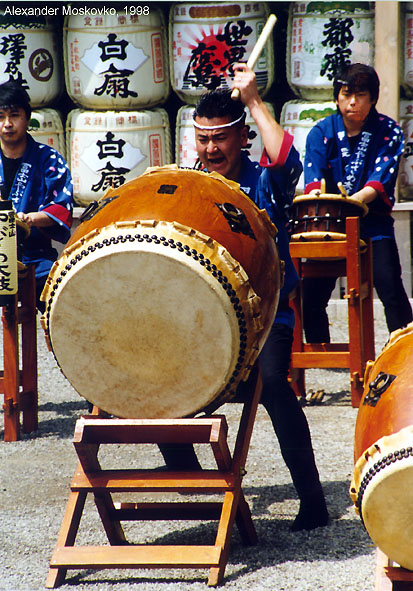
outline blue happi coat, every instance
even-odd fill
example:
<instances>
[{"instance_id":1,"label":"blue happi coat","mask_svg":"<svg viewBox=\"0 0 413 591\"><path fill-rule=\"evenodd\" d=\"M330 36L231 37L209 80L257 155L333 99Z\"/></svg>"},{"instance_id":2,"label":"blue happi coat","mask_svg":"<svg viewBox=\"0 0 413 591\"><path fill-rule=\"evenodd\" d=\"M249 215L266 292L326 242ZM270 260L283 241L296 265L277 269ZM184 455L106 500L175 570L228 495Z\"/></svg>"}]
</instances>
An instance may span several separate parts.
<instances>
[{"instance_id":1,"label":"blue happi coat","mask_svg":"<svg viewBox=\"0 0 413 591\"><path fill-rule=\"evenodd\" d=\"M72 220L72 210L73 192L71 175L68 167L62 156L54 149L44 144L39 144L28 134L27 147L16 175L9 196L16 212L44 212L56 222L53 226L38 228L32 226L30 236L24 241L23 264L36 264L36 277L41 277L48 274L53 262L57 256L57 252L52 246L52 239L64 243L69 239ZM0 185L4 184L4 174L2 158L0 153Z\"/></svg>"},{"instance_id":2,"label":"blue happi coat","mask_svg":"<svg viewBox=\"0 0 413 591\"><path fill-rule=\"evenodd\" d=\"M337 182L342 182L349 196L369 185L377 191L378 197L368 204L369 212L361 221L361 231L363 236L375 239L394 237L393 220L391 212L394 201L394 191L400 158L404 147L404 137L399 125L392 119L379 113L373 107L352 152L341 114L338 112L317 123L311 130L307 136L304 168L305 192L320 188L321 179L326 179L326 193L338 194Z\"/></svg>"}]
</instances>

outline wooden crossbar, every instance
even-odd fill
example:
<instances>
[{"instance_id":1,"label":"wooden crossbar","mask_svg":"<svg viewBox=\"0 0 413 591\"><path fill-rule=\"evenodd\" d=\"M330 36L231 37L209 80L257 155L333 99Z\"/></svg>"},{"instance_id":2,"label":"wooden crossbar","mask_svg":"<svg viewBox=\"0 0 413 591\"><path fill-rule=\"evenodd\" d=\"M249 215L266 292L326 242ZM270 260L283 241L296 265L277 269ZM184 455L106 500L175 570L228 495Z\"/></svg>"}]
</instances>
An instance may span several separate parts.
<instances>
[{"instance_id":1,"label":"wooden crossbar","mask_svg":"<svg viewBox=\"0 0 413 591\"><path fill-rule=\"evenodd\" d=\"M215 586L222 582L228 557L233 525L237 524L243 543L256 544L257 537L250 510L241 487L243 475L262 385L259 370L255 368L249 383L250 393L244 400L233 453L230 452L227 439L228 426L224 415L189 419L110 419L97 416L80 418L77 422L73 441L79 460L71 485L69 497L56 547L51 559L46 588L55 588L63 583L68 568L209 568L208 585ZM100 445L109 444L139 445L148 443L197 443L210 445L218 469L187 472L123 469L103 470L98 459ZM123 521L151 521L168 520L217 520L218 524L214 545L165 546L157 544L129 544L121 525ZM92 495L109 543L103 546L76 546L75 542L88 493ZM134 493L180 493L193 493L189 500L149 502L113 502L112 493ZM224 495L221 501L203 501L198 498L205 493L214 493Z\"/></svg>"},{"instance_id":2,"label":"wooden crossbar","mask_svg":"<svg viewBox=\"0 0 413 591\"><path fill-rule=\"evenodd\" d=\"M292 259L301 278L327 277L347 276L347 292L344 297L348 302L348 321L349 343L303 343L302 291L299 283L292 300L296 320L291 360L291 372L292 386L298 396L305 396L305 369L314 368L349 368L352 406L358 407L363 393L365 368L368 361L375 359L374 338L372 263L371 262L371 245L364 243L360 240L359 218L350 216L346 220L346 235L344 240L291 242L290 247Z\"/></svg>"}]
</instances>

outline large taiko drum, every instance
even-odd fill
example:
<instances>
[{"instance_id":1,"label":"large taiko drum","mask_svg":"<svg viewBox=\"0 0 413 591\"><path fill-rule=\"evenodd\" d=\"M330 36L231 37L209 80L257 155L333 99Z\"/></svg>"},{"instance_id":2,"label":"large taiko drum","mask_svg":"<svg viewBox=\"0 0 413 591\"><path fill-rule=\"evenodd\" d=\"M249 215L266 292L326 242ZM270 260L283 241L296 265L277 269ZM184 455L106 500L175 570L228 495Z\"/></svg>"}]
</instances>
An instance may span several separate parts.
<instances>
[{"instance_id":1,"label":"large taiko drum","mask_svg":"<svg viewBox=\"0 0 413 591\"><path fill-rule=\"evenodd\" d=\"M413 323L406 328L393 332L388 343L375 361L368 364L365 375L365 387L356 422L354 452L356 462L350 490L350 495L373 542L391 559L405 568L413 570L413 494L412 490L413 474L413 384L411 376L411 369L413 361Z\"/></svg>"},{"instance_id":2,"label":"large taiko drum","mask_svg":"<svg viewBox=\"0 0 413 591\"><path fill-rule=\"evenodd\" d=\"M122 418L168 418L191 416L202 410L213 410L232 397L240 381L246 380L269 331L275 315L280 284L280 264L274 239L275 229L266 212L258 209L236 184L219 175L180 169L173 165L150 169L140 177L106 193L105 197L89 206L66 248L52 269L43 294L46 304L44 327L52 350L63 372L75 389L90 402L109 413Z\"/></svg>"},{"instance_id":3,"label":"large taiko drum","mask_svg":"<svg viewBox=\"0 0 413 591\"><path fill-rule=\"evenodd\" d=\"M354 198L340 195L322 193L316 189L308 194L295 197L293 201L292 232L291 240L310 240L344 240L346 237L346 218L351 216L362 217L367 214L368 210L366 204Z\"/></svg>"}]
</instances>

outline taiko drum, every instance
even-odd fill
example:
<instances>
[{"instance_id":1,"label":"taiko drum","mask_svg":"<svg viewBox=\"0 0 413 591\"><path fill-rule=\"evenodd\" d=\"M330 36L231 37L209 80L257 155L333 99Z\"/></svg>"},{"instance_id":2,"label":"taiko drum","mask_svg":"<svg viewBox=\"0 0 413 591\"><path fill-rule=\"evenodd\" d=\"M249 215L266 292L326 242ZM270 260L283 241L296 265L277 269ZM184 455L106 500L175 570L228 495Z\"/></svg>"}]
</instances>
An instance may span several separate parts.
<instances>
[{"instance_id":1,"label":"taiko drum","mask_svg":"<svg viewBox=\"0 0 413 591\"><path fill-rule=\"evenodd\" d=\"M411 374L413 359L413 323L406 328L393 332L389 341L374 363L370 362L366 368L364 392L359 409L355 429L354 455L356 463L350 490L350 495L373 542L391 559L407 569L413 570L413 496L412 492L413 472L413 384Z\"/></svg>"},{"instance_id":2,"label":"taiko drum","mask_svg":"<svg viewBox=\"0 0 413 591\"><path fill-rule=\"evenodd\" d=\"M106 193L105 197L89 206L82 216L82 221L51 271L43 295L46 302L44 328L52 350L63 372L76 390L93 404L113 415L126 418L167 418L190 416L202 410L213 410L233 396L240 381L246 380L270 329L275 315L280 285L280 262L274 239L275 229L266 212L258 209L236 184L218 175L169 166L151 169L136 179Z\"/></svg>"}]
</instances>

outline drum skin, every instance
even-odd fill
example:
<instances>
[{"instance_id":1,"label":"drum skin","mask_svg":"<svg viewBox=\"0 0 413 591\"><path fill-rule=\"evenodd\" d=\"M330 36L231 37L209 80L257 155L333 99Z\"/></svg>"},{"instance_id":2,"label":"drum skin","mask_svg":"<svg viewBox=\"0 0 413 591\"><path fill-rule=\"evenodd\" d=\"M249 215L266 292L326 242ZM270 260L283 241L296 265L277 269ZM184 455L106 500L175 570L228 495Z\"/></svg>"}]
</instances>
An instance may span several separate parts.
<instances>
[{"instance_id":1,"label":"drum skin","mask_svg":"<svg viewBox=\"0 0 413 591\"><path fill-rule=\"evenodd\" d=\"M346 236L346 218L351 216L360 217L365 216L368 210L366 205L359 200L340 195L328 194L324 194L317 191L313 191L306 195L301 195L296 197L293 202L293 213L292 226L293 230L292 240L343 240Z\"/></svg>"},{"instance_id":2,"label":"drum skin","mask_svg":"<svg viewBox=\"0 0 413 591\"><path fill-rule=\"evenodd\" d=\"M266 212L258 209L236 184L219 175L181 169L173 165L153 169L118 188L109 190L102 199L88 207L61 256L51 271L42 297L47 303L43 322L47 339L61 369L77 391L102 410L124 418L169 418L194 415L202 410L213 410L233 396L240 381L246 379L265 341L275 316L282 274L274 237L276 231Z\"/></svg>"},{"instance_id":3,"label":"drum skin","mask_svg":"<svg viewBox=\"0 0 413 591\"><path fill-rule=\"evenodd\" d=\"M358 412L355 430L354 453L356 463L350 490L350 495L372 540L389 558L404 567L413 570L413 550L411 541L413 536L413 496L412 492L413 472L413 383L411 373L413 361L413 323L404 328L393 332L387 344L374 363L369 361L365 374L365 388Z\"/></svg>"}]
</instances>

